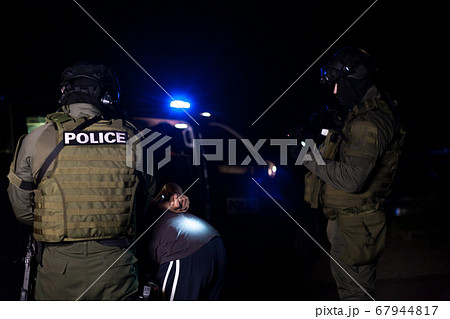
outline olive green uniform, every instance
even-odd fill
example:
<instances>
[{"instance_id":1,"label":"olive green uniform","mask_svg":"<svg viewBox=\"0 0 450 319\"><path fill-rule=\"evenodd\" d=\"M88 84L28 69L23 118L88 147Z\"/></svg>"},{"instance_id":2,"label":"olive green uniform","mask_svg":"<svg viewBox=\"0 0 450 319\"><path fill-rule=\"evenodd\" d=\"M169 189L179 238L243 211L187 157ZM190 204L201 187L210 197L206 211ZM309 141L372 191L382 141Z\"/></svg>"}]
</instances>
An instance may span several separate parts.
<instances>
[{"instance_id":1,"label":"olive green uniform","mask_svg":"<svg viewBox=\"0 0 450 319\"><path fill-rule=\"evenodd\" d=\"M8 193L14 211L18 220L33 227L33 236L44 244L42 263L38 267L35 295L35 300L123 300L137 291L138 285L135 266L136 258L132 252L126 250L125 239L133 235L134 221L134 213L138 180L132 168L125 165L125 144L113 145L65 146L52 163L36 189L32 190L20 188L21 181L35 183L42 166L47 157L64 138L62 134L69 128L75 129L74 125L100 115L99 110L91 104L77 103L64 107L67 115L59 113L54 115L52 121L34 130L20 142L9 176L10 182ZM122 124L122 120L101 121L85 129L98 137L106 131L116 131L131 137L132 129ZM151 196L154 192L154 182L148 184L146 195Z\"/></svg>"},{"instance_id":2,"label":"olive green uniform","mask_svg":"<svg viewBox=\"0 0 450 319\"><path fill-rule=\"evenodd\" d=\"M342 300L360 300L371 299L364 291L365 289L373 298L375 293L375 274L377 261L383 252L386 232L384 202L390 190L397 166L404 134L390 107L381 97L375 86L372 86L359 104L355 106L349 114L342 130L333 141L329 137L333 132L328 133L327 140L320 148L326 165L319 165L315 162L305 162L304 164L310 171L305 178L305 200L315 208L322 208L328 219L327 233L331 246L331 269L337 284L339 295ZM353 282L349 275L358 283Z\"/></svg>"}]
</instances>

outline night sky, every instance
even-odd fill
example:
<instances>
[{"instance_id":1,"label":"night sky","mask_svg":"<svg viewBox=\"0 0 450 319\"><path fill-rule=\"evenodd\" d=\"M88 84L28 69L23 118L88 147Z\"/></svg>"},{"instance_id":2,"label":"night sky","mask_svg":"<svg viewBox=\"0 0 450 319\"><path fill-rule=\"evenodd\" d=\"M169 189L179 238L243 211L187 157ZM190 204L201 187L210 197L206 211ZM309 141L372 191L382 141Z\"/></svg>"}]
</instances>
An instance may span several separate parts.
<instances>
[{"instance_id":1,"label":"night sky","mask_svg":"<svg viewBox=\"0 0 450 319\"><path fill-rule=\"evenodd\" d=\"M183 96L191 100L192 110L210 110L224 121L231 122L246 134L255 136L271 127L273 135L280 136L307 118L311 111L323 105L319 79L319 69L336 51L348 45L361 47L374 56L379 66L379 84L397 99L409 131L410 140L426 142L433 148L446 147L445 129L446 123L445 111L447 84L445 66L449 13L443 5L420 2L395 5L392 1L378 1L252 128L252 124L268 106L274 102L374 1L301 1L296 3L279 1L100 1L90 2L80 0L79 4L97 20L99 24L153 76L165 90L174 97ZM51 1L29 2L21 1L2 5L2 72L0 93L30 105L40 105L47 108L42 114L57 109L59 79L62 70L77 61L94 58L110 65L117 71L122 88L122 104L137 114L143 114L154 108L166 108L170 99L73 1Z\"/></svg>"}]
</instances>

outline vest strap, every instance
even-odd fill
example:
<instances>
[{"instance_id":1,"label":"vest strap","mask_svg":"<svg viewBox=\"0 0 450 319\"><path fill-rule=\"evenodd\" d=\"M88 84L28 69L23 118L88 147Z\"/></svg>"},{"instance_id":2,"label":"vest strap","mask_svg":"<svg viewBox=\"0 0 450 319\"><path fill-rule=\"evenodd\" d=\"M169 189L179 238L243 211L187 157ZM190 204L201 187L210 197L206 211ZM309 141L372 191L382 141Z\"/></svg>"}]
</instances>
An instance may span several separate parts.
<instances>
[{"instance_id":1,"label":"vest strap","mask_svg":"<svg viewBox=\"0 0 450 319\"><path fill-rule=\"evenodd\" d=\"M64 141L63 139L54 149L49 155L44 162L42 166L36 179L36 181L35 186L39 185L46 172L53 161L65 146ZM80 131L98 122L101 118L102 117L98 115L94 117L89 119L77 126L74 130L75 131Z\"/></svg>"}]
</instances>

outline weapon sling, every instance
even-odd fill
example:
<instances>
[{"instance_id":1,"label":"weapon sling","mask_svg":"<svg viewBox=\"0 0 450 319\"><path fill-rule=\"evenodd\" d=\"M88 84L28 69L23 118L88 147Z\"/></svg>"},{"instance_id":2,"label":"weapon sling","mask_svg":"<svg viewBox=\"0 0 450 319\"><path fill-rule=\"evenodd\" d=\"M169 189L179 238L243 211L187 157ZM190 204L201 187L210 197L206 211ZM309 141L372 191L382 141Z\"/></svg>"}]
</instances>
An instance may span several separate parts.
<instances>
[{"instance_id":1,"label":"weapon sling","mask_svg":"<svg viewBox=\"0 0 450 319\"><path fill-rule=\"evenodd\" d=\"M56 157L61 151L64 147L65 146L64 142L64 138L53 150L48 156L44 162L42 166L36 179L36 184L35 182L36 187L38 186L41 181L50 165ZM84 122L76 127L73 131L75 132L80 131L94 124L100 120L101 116L98 115Z\"/></svg>"}]
</instances>

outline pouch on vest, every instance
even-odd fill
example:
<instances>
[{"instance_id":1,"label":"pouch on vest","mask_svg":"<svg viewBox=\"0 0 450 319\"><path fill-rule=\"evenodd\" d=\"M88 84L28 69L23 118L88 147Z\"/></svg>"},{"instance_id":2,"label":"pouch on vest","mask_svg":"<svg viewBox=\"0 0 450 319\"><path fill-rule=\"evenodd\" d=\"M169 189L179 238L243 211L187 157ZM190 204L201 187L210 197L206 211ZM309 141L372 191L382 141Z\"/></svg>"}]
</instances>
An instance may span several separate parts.
<instances>
[{"instance_id":1,"label":"pouch on vest","mask_svg":"<svg viewBox=\"0 0 450 319\"><path fill-rule=\"evenodd\" d=\"M386 217L384 212L377 210L366 211L358 214L348 213L350 214L340 213L337 216L337 223L345 241L346 249L341 257L348 265L355 266L370 264L376 261L381 255L385 247L386 227Z\"/></svg>"},{"instance_id":2,"label":"pouch on vest","mask_svg":"<svg viewBox=\"0 0 450 319\"><path fill-rule=\"evenodd\" d=\"M323 185L323 181L316 175L311 172L309 172L305 174L305 183L304 200L311 205L312 208L319 208L319 201L320 193L322 189Z\"/></svg>"},{"instance_id":3,"label":"pouch on vest","mask_svg":"<svg viewBox=\"0 0 450 319\"><path fill-rule=\"evenodd\" d=\"M317 176L311 172L305 173L305 185L304 200L311 205L312 208L319 208L323 204L320 197L323 189L324 182ZM336 131L330 129L324 142L320 147L319 150L321 154L324 159L334 159L337 153L340 144L342 139L340 134Z\"/></svg>"}]
</instances>

